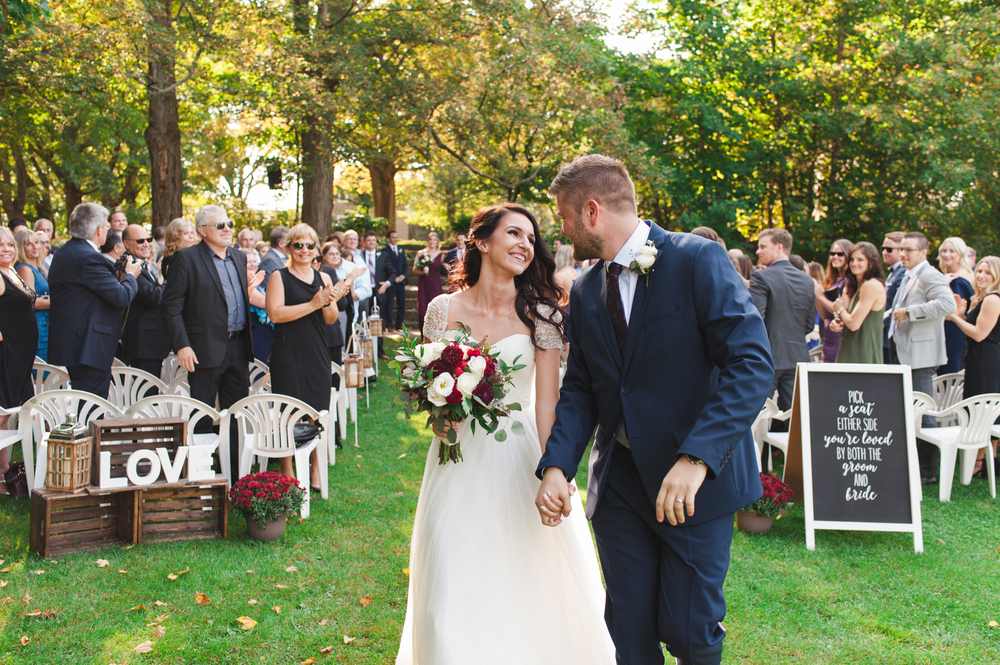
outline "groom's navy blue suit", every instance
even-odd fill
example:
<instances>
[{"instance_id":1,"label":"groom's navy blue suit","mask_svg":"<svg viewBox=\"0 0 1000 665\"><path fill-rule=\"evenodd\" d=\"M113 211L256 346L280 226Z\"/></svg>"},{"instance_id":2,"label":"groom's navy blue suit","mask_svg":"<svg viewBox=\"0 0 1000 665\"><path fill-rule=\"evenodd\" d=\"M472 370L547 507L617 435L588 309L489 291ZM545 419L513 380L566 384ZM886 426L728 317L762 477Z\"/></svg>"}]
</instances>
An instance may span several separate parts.
<instances>
[{"instance_id":1,"label":"groom's navy blue suit","mask_svg":"<svg viewBox=\"0 0 1000 665\"><path fill-rule=\"evenodd\" d=\"M597 433L591 456L586 515L592 519L607 586L606 619L622 665L661 664L660 640L683 662L720 662L724 632L719 624L726 612L722 586L728 567L734 512L762 496L750 428L772 385L773 368L766 329L746 287L721 245L690 234L667 233L652 223L649 238L660 251L649 278L638 275L624 353L619 352L607 303L606 262L599 262L577 280L571 292L569 362L556 411L556 419L537 472L554 465L573 478L596 425ZM708 467L708 476L696 495L695 515L677 526L655 522L655 501L663 480L682 453L702 459ZM615 442L624 423L631 450ZM715 367L721 371L714 391L709 377Z\"/></svg>"}]
</instances>

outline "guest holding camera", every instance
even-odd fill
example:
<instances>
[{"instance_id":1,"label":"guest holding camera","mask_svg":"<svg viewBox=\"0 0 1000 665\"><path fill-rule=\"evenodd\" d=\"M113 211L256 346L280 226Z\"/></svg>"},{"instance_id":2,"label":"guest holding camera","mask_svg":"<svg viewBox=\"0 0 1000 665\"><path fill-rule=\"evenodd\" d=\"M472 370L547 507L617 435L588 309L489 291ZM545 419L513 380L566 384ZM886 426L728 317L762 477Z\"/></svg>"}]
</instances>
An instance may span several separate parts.
<instances>
[{"instance_id":1,"label":"guest holding camera","mask_svg":"<svg viewBox=\"0 0 1000 665\"><path fill-rule=\"evenodd\" d=\"M47 361L48 334L50 301L47 277L48 271L44 263L44 256L37 238L38 232L31 231L26 228L19 228L14 235L17 257L16 271L30 291L36 295L34 307L38 330L38 346L35 354L43 361Z\"/></svg>"},{"instance_id":2,"label":"guest holding camera","mask_svg":"<svg viewBox=\"0 0 1000 665\"><path fill-rule=\"evenodd\" d=\"M127 364L159 377L163 361L170 352L170 345L160 311L163 292L163 286L154 272L155 266L151 261L153 240L143 226L133 224L126 227L123 240L129 255L140 261L141 270L137 278L138 291L127 312L122 338L123 359Z\"/></svg>"},{"instance_id":3,"label":"guest holding camera","mask_svg":"<svg viewBox=\"0 0 1000 665\"><path fill-rule=\"evenodd\" d=\"M338 310L333 304L349 292L347 281L341 280L334 284L328 275L311 267L317 252L318 238L314 229L306 224L298 224L289 230L283 244L289 255L288 265L272 272L266 291L267 312L275 326L271 347L271 392L296 397L319 411L330 410L330 352L327 341L327 325L337 323ZM311 458L311 485L317 492L320 481L318 463L315 450ZM293 478L292 458L280 459L282 473Z\"/></svg>"}]
</instances>

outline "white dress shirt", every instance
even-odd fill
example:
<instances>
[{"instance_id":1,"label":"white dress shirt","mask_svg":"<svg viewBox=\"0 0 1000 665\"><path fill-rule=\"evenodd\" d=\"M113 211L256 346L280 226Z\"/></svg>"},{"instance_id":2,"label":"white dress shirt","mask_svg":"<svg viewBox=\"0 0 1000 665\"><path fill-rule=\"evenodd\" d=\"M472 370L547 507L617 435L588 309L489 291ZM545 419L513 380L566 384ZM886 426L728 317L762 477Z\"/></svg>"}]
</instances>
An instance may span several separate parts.
<instances>
[{"instance_id":1,"label":"white dress shirt","mask_svg":"<svg viewBox=\"0 0 1000 665\"><path fill-rule=\"evenodd\" d=\"M651 227L639 219L637 225L630 237L622 247L612 262L623 265L619 278L619 286L626 322L629 322L638 276L628 268L638 255L639 250L646 245Z\"/></svg>"}]
</instances>

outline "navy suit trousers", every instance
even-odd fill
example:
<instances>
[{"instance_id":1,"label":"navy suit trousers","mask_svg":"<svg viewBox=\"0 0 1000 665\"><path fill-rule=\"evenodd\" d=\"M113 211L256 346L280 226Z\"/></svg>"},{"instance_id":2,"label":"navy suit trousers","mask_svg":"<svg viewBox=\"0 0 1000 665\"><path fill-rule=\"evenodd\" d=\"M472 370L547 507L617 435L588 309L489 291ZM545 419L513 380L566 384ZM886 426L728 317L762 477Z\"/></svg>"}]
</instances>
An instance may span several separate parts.
<instances>
[{"instance_id":1,"label":"navy suit trousers","mask_svg":"<svg viewBox=\"0 0 1000 665\"><path fill-rule=\"evenodd\" d=\"M733 513L703 523L687 526L656 522L655 510L644 490L630 450L616 444L603 496L592 519L607 590L605 619L617 649L618 665L662 665L664 661L660 643L665 643L669 652L685 664L714 665L720 663L725 632L721 624L725 614L725 601L722 589L729 565L733 523ZM650 585L648 580L659 580L658 584Z\"/></svg>"}]
</instances>

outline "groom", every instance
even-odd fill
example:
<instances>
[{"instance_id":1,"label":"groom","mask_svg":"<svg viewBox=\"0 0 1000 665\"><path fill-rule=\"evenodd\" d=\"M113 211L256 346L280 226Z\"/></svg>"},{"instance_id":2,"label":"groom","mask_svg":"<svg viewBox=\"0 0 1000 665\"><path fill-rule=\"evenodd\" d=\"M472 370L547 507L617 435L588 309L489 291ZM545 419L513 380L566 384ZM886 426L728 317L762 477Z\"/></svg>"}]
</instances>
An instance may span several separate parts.
<instances>
[{"instance_id":1,"label":"groom","mask_svg":"<svg viewBox=\"0 0 1000 665\"><path fill-rule=\"evenodd\" d=\"M766 329L743 282L721 245L690 234L670 233L638 218L633 184L622 161L589 154L563 166L548 191L555 196L564 234L573 241L575 260L602 259L573 284L570 311L570 356L553 427L537 470L542 482L536 501L543 523L555 527L570 510L568 480L572 479L596 425L596 438L590 457L587 515L592 521L607 587L605 619L616 647L618 665L662 665L661 641L682 664L720 664L725 631L720 623L725 615L723 584L728 569L734 512L762 496L750 428L772 384L773 369ZM714 367L721 369L714 390L709 377Z\"/></svg>"}]
</instances>

